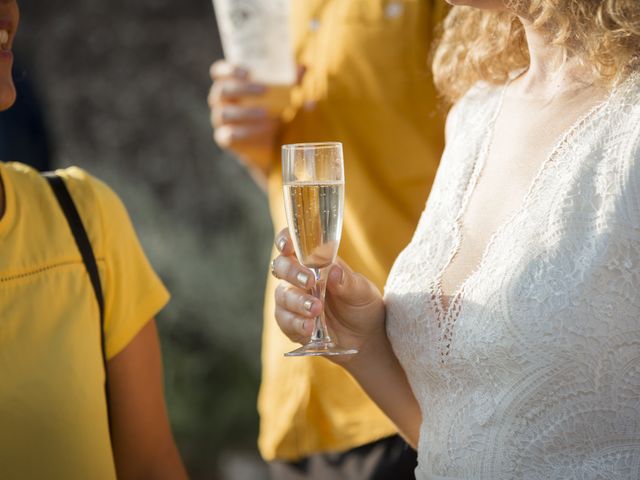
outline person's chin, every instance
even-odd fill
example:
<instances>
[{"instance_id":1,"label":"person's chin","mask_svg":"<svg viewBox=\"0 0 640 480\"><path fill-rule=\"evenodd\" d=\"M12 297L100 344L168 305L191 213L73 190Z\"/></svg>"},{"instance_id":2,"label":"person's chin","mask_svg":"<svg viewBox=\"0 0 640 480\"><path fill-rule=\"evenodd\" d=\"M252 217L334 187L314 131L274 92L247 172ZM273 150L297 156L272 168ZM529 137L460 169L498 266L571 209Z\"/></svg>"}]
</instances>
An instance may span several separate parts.
<instances>
[{"instance_id":1,"label":"person's chin","mask_svg":"<svg viewBox=\"0 0 640 480\"><path fill-rule=\"evenodd\" d=\"M15 101L16 97L16 93L15 88L11 80L5 80L3 78L0 82L0 111L4 111L11 107Z\"/></svg>"}]
</instances>

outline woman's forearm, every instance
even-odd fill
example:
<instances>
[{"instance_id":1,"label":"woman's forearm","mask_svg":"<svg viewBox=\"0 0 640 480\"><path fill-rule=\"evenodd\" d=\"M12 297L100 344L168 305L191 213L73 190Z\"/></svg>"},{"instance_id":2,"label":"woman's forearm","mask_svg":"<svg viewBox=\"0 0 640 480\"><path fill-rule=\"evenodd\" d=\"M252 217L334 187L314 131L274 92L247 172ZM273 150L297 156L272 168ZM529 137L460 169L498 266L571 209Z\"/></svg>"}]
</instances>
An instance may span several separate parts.
<instances>
[{"instance_id":1,"label":"woman's forearm","mask_svg":"<svg viewBox=\"0 0 640 480\"><path fill-rule=\"evenodd\" d=\"M350 361L343 365L358 382L368 395L393 422L398 428L400 433L411 446L416 448L418 443L420 426L422 422L422 413L404 371L393 351L386 335L372 342Z\"/></svg>"}]
</instances>

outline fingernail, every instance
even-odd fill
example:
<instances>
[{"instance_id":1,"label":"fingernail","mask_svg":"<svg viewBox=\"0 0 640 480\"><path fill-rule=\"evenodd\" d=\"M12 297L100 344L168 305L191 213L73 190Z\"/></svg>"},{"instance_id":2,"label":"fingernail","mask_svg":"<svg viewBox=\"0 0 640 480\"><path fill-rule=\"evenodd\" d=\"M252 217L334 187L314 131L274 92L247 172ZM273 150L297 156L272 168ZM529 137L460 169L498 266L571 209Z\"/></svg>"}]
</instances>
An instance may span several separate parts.
<instances>
[{"instance_id":1,"label":"fingernail","mask_svg":"<svg viewBox=\"0 0 640 480\"><path fill-rule=\"evenodd\" d=\"M306 332L306 328L307 322L306 320L302 320L300 324L300 330L303 334L304 333Z\"/></svg>"},{"instance_id":2,"label":"fingernail","mask_svg":"<svg viewBox=\"0 0 640 480\"><path fill-rule=\"evenodd\" d=\"M307 299L303 304L304 309L308 312L310 312L313 306L313 301L309 299Z\"/></svg>"},{"instance_id":3,"label":"fingernail","mask_svg":"<svg viewBox=\"0 0 640 480\"><path fill-rule=\"evenodd\" d=\"M282 252L286 246L287 244L287 240L283 237L281 237L281 238L277 240L276 246L279 251Z\"/></svg>"},{"instance_id":4,"label":"fingernail","mask_svg":"<svg viewBox=\"0 0 640 480\"><path fill-rule=\"evenodd\" d=\"M306 286L309 280L309 276L307 274L303 272L299 272L296 276L296 278L298 281L302 286Z\"/></svg>"},{"instance_id":5,"label":"fingernail","mask_svg":"<svg viewBox=\"0 0 640 480\"><path fill-rule=\"evenodd\" d=\"M236 67L235 71L235 75L240 78L242 78L244 79L249 77L249 72L247 69L240 67Z\"/></svg>"}]
</instances>

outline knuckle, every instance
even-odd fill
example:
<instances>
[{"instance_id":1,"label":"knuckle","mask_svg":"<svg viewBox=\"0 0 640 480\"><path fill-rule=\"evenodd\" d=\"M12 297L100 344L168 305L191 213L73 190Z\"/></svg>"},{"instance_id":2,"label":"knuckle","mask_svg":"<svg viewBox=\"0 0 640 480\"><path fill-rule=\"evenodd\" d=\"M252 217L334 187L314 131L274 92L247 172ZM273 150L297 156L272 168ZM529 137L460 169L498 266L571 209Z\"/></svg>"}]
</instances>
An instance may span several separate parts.
<instances>
[{"instance_id":1,"label":"knuckle","mask_svg":"<svg viewBox=\"0 0 640 480\"><path fill-rule=\"evenodd\" d=\"M246 125L237 124L233 130L233 134L232 141L240 143L251 143L251 141L254 137L253 135L254 133L252 128Z\"/></svg>"},{"instance_id":2,"label":"knuckle","mask_svg":"<svg viewBox=\"0 0 640 480\"><path fill-rule=\"evenodd\" d=\"M282 256L278 256L275 261L274 268L279 277L286 280L291 284L291 272L293 268L291 262L288 258Z\"/></svg>"},{"instance_id":3,"label":"knuckle","mask_svg":"<svg viewBox=\"0 0 640 480\"><path fill-rule=\"evenodd\" d=\"M210 113L210 121L211 125L215 128L220 127L222 124L219 113L217 109L212 109Z\"/></svg>"},{"instance_id":4,"label":"knuckle","mask_svg":"<svg viewBox=\"0 0 640 480\"><path fill-rule=\"evenodd\" d=\"M228 127L224 126L218 126L214 131L214 140L220 147L225 148L229 148L232 142L231 141L232 133Z\"/></svg>"},{"instance_id":5,"label":"knuckle","mask_svg":"<svg viewBox=\"0 0 640 480\"><path fill-rule=\"evenodd\" d=\"M233 105L226 105L219 108L220 120L221 122L226 124L231 123L237 123L246 122L247 112L245 108Z\"/></svg>"},{"instance_id":6,"label":"knuckle","mask_svg":"<svg viewBox=\"0 0 640 480\"><path fill-rule=\"evenodd\" d=\"M285 292L286 286L283 282L279 282L279 283L276 288L275 292L275 296L276 304L279 305L284 305L285 301Z\"/></svg>"},{"instance_id":7,"label":"knuckle","mask_svg":"<svg viewBox=\"0 0 640 480\"><path fill-rule=\"evenodd\" d=\"M219 127L222 126L219 109L217 108L212 108L210 111L210 120L211 124L215 127Z\"/></svg>"},{"instance_id":8,"label":"knuckle","mask_svg":"<svg viewBox=\"0 0 640 480\"><path fill-rule=\"evenodd\" d=\"M221 98L231 98L236 97L239 93L240 88L236 82L232 81L226 81L222 83L220 89L220 94Z\"/></svg>"},{"instance_id":9,"label":"knuckle","mask_svg":"<svg viewBox=\"0 0 640 480\"><path fill-rule=\"evenodd\" d=\"M214 106L221 103L224 85L225 81L215 81L212 85L210 89L209 99L210 105Z\"/></svg>"},{"instance_id":10,"label":"knuckle","mask_svg":"<svg viewBox=\"0 0 640 480\"><path fill-rule=\"evenodd\" d=\"M276 307L275 316L277 322L282 331L291 339L295 341L299 337L297 325L300 323L300 319L290 312L280 307Z\"/></svg>"},{"instance_id":11,"label":"knuckle","mask_svg":"<svg viewBox=\"0 0 640 480\"><path fill-rule=\"evenodd\" d=\"M299 272L299 271L295 262L288 258L286 260L285 270L285 274L286 278L291 279L292 283L296 281L296 276Z\"/></svg>"},{"instance_id":12,"label":"knuckle","mask_svg":"<svg viewBox=\"0 0 640 480\"><path fill-rule=\"evenodd\" d=\"M278 324L281 330L289 337L290 332L290 328L289 326L290 322L288 318L290 314L285 310L280 307L281 306L276 306L275 311L275 317Z\"/></svg>"},{"instance_id":13,"label":"knuckle","mask_svg":"<svg viewBox=\"0 0 640 480\"><path fill-rule=\"evenodd\" d=\"M216 114L216 120L222 125L230 123L229 120L232 115L231 115L229 106L220 106L215 110Z\"/></svg>"},{"instance_id":14,"label":"knuckle","mask_svg":"<svg viewBox=\"0 0 640 480\"><path fill-rule=\"evenodd\" d=\"M299 272L298 270L292 262L288 262L290 263L287 268L286 278L292 283L299 283L297 276Z\"/></svg>"},{"instance_id":15,"label":"knuckle","mask_svg":"<svg viewBox=\"0 0 640 480\"><path fill-rule=\"evenodd\" d=\"M212 79L214 79L218 78L222 75L224 71L228 70L229 65L226 61L221 59L216 61L211 65L210 70L210 75Z\"/></svg>"},{"instance_id":16,"label":"knuckle","mask_svg":"<svg viewBox=\"0 0 640 480\"><path fill-rule=\"evenodd\" d=\"M297 312L299 304L299 295L290 286L285 293L283 298L284 302L284 306L291 312Z\"/></svg>"},{"instance_id":17,"label":"knuckle","mask_svg":"<svg viewBox=\"0 0 640 480\"><path fill-rule=\"evenodd\" d=\"M207 97L207 103L210 109L214 108L216 106L215 89L213 84L209 90Z\"/></svg>"}]
</instances>

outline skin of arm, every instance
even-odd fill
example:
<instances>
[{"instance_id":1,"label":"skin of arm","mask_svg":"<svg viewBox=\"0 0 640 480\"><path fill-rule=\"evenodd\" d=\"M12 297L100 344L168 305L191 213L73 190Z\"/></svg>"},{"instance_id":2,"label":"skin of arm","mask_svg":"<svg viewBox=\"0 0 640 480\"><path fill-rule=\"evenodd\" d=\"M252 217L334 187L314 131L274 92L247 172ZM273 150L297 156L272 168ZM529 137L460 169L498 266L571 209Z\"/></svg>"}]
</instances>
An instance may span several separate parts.
<instances>
[{"instance_id":1,"label":"skin of arm","mask_svg":"<svg viewBox=\"0 0 640 480\"><path fill-rule=\"evenodd\" d=\"M420 409L403 369L394 353L386 333L385 323L386 311L383 299L375 285L363 276L353 271L338 258L328 275L325 313L329 329L339 340L341 344L357 348L359 353L355 355L330 357L331 361L344 367L356 380L371 398L397 426L402 436L415 448L418 443L422 417ZM297 261L287 228L276 237L276 245L281 254L273 261L273 274L282 281L276 290L276 319L281 330L293 341L305 344L312 335L314 319L323 307L320 301L309 294L309 290L314 284L314 275Z\"/></svg>"},{"instance_id":2,"label":"skin of arm","mask_svg":"<svg viewBox=\"0 0 640 480\"><path fill-rule=\"evenodd\" d=\"M420 426L422 422L422 416L420 408L411 388L406 375L392 349L386 335L373 341L353 359L344 365L347 371L353 376L363 389L385 414L393 421L402 437L415 449L417 449Z\"/></svg>"},{"instance_id":3,"label":"skin of arm","mask_svg":"<svg viewBox=\"0 0 640 480\"><path fill-rule=\"evenodd\" d=\"M125 349L108 362L111 409L112 442L118 480L183 480L188 478L174 441L169 423L164 400L162 364L159 344L155 320L151 319Z\"/></svg>"}]
</instances>

